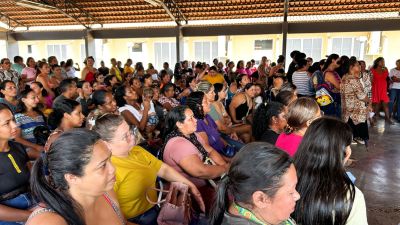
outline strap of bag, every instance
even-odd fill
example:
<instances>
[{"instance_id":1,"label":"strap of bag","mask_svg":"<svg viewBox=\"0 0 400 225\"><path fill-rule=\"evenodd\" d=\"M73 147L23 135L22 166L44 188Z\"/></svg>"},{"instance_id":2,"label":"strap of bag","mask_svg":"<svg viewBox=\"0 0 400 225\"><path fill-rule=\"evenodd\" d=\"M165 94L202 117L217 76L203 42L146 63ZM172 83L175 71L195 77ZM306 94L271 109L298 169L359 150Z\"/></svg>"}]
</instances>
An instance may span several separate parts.
<instances>
[{"instance_id":1,"label":"strap of bag","mask_svg":"<svg viewBox=\"0 0 400 225\"><path fill-rule=\"evenodd\" d=\"M159 205L165 202L167 200L165 199L160 199L162 198L162 194L165 193L169 193L169 191L163 189L163 188L162 184L160 189L156 188L148 188L146 191L146 198L148 202L154 205ZM149 196L148 193L150 190L154 190L158 192L159 192L159 194L157 202L152 201Z\"/></svg>"}]
</instances>

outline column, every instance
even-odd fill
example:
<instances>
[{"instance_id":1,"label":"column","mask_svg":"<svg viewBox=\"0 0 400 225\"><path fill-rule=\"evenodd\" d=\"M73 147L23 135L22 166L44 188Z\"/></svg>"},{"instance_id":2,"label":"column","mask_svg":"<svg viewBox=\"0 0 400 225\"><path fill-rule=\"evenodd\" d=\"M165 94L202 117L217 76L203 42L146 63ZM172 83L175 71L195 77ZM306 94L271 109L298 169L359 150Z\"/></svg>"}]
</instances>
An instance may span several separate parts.
<instances>
[{"instance_id":1,"label":"column","mask_svg":"<svg viewBox=\"0 0 400 225\"><path fill-rule=\"evenodd\" d=\"M6 45L7 53L7 57L11 60L9 61L13 62L13 58L18 55L19 55L19 50L18 41L12 36L10 32L6 32L5 35ZM2 37L4 35L3 33ZM0 39L2 39L1 37Z\"/></svg>"},{"instance_id":2,"label":"column","mask_svg":"<svg viewBox=\"0 0 400 225\"><path fill-rule=\"evenodd\" d=\"M176 28L176 52L177 62L183 61L184 53L184 39L182 31L182 26L180 25L179 24Z\"/></svg>"}]
</instances>

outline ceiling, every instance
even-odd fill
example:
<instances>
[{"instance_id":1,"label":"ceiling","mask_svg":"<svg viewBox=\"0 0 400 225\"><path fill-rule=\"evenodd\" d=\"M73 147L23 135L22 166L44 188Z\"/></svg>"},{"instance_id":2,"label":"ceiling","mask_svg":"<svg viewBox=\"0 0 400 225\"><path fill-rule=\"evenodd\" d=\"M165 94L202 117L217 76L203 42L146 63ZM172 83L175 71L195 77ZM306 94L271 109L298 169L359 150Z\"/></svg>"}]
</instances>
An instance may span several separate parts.
<instances>
[{"instance_id":1,"label":"ceiling","mask_svg":"<svg viewBox=\"0 0 400 225\"><path fill-rule=\"evenodd\" d=\"M18 27L53 26L82 25L88 28L94 25L105 24L139 23L160 22L172 22L174 17L176 22L184 24L187 21L191 22L213 20L224 21L224 20L258 18L279 19L283 17L285 4L283 0L212 0L208 1L194 0L155 0L163 3L155 6L143 0L32 0L32 2L37 2L51 6L51 10L45 11L15 4L17 0L2 0L0 6L0 21L7 25L11 29ZM389 12L396 13L397 17L400 9L400 0L290 0L288 4L288 18L320 16L327 16L372 13L378 18L380 14ZM344 20L348 17L344 15Z\"/></svg>"}]
</instances>

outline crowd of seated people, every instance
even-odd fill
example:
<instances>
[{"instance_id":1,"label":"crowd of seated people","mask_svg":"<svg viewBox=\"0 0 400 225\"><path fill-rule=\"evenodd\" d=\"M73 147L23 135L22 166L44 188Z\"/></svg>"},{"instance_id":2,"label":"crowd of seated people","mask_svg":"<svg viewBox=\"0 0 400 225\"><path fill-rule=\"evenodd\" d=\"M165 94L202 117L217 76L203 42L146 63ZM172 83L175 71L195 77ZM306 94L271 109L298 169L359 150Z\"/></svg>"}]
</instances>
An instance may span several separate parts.
<instances>
[{"instance_id":1,"label":"crowd of seated people","mask_svg":"<svg viewBox=\"0 0 400 225\"><path fill-rule=\"evenodd\" d=\"M312 65L312 59L295 50L291 54L292 60L286 74L283 55L273 64L264 56L256 67L254 60L236 62L214 60L212 64L185 61L177 63L173 71L166 62L161 69L150 64L145 68L142 63L128 59L124 66L113 57L108 68L103 60L96 69L94 57L87 57L82 70L70 60L59 65L56 57L36 61L30 57L24 66L22 56L15 57L13 66L8 58L1 59L0 80L0 175L2 182L0 186L0 225L34 224L156 224L160 207L151 203L157 201L157 183L179 182L188 185L192 197L193 213L199 224L297 224L311 225L316 224L367 224L365 202L362 192L354 184L354 180L344 167L350 160L351 144L368 144L368 120L373 125L380 106L384 108L387 122L392 124L391 116L399 113L393 108L398 100L394 94L389 97L382 76L390 78L393 86L400 81L400 73L394 68L389 75L382 58L376 59L370 73L354 56L350 58L334 54Z\"/></svg>"}]
</instances>

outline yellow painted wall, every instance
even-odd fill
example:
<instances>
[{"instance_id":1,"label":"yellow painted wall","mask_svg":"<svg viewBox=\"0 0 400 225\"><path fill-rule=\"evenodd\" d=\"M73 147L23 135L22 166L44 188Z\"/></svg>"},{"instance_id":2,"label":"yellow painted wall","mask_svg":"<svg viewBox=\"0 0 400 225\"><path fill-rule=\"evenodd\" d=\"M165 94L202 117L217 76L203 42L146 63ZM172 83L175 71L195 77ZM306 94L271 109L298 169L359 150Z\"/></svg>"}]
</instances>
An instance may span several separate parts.
<instances>
[{"instance_id":1,"label":"yellow painted wall","mask_svg":"<svg viewBox=\"0 0 400 225\"><path fill-rule=\"evenodd\" d=\"M175 37L169 38L137 38L115 39L107 39L103 48L108 50L103 52L99 49L95 49L98 57L105 61L106 65L110 64L109 59L114 57L124 63L130 56L130 50L129 46L137 42L146 43L147 51L146 58L148 62L154 62L154 42L175 42ZM246 60L254 59L259 60L259 58L255 58L254 45L254 40L273 39L273 47L271 60L275 61L281 52L282 44L282 35L278 35L245 35L229 36L229 45L228 54L226 57L236 62L241 59ZM76 62L78 62L83 66L81 58L81 44L85 44L83 40L55 40L53 41L23 41L19 42L19 54L25 58L28 56L27 49L29 44L36 46L37 52L36 59L47 58L47 45L52 44L64 44L68 45L71 53L70 57ZM382 50L380 54L376 55L365 55L365 60L370 66L375 58L381 56L385 57L387 67L393 67L396 60L400 58L400 41L397 40L400 36L400 31L386 31L382 33ZM347 33L330 33L308 34L288 34L288 38L322 38L322 45L321 58L328 54L328 45L329 39L335 37L358 37L362 36L369 37L370 32L351 32ZM218 41L218 36L212 36L208 37L184 37L185 55L185 59L190 61L194 60L194 42L199 41ZM144 59L138 58L132 58L133 62L144 61ZM99 60L95 63L99 66Z\"/></svg>"}]
</instances>

